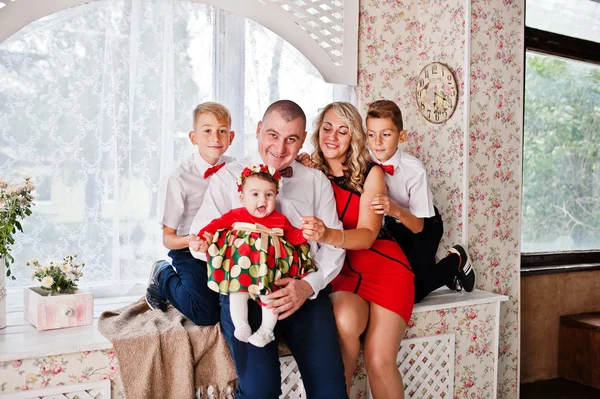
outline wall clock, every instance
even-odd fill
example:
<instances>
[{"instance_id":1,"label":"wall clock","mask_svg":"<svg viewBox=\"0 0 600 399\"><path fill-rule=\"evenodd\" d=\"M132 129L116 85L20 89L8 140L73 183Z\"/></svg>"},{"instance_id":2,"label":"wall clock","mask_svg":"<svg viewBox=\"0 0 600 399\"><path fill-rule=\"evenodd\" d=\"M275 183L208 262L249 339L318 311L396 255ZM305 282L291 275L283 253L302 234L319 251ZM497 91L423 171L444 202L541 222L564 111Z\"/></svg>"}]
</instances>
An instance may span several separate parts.
<instances>
[{"instance_id":1,"label":"wall clock","mask_svg":"<svg viewBox=\"0 0 600 399\"><path fill-rule=\"evenodd\" d=\"M456 81L452 72L446 65L438 62L433 62L424 67L418 75L417 83L416 96L418 108L421 113L429 122L437 124L443 123L451 117L455 110L458 98L458 93Z\"/></svg>"}]
</instances>

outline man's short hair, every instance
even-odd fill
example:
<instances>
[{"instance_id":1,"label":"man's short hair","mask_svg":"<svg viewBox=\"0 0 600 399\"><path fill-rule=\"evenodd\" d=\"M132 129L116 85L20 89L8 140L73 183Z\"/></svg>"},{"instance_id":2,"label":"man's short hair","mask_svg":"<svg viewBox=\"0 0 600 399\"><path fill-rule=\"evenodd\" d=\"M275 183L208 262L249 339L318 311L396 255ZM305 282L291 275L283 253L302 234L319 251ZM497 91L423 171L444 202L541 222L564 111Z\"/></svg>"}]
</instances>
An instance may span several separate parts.
<instances>
[{"instance_id":1,"label":"man's short hair","mask_svg":"<svg viewBox=\"0 0 600 399\"><path fill-rule=\"evenodd\" d=\"M226 125L231 129L231 115L229 111L226 107L221 104L214 102L205 102L200 104L194 109L193 113L193 117L194 129L198 118L202 114L211 114L216 118L219 123Z\"/></svg>"},{"instance_id":2,"label":"man's short hair","mask_svg":"<svg viewBox=\"0 0 600 399\"><path fill-rule=\"evenodd\" d=\"M301 118L305 129L306 127L306 116L303 110L298 104L293 101L289 100L278 100L273 103L268 107L263 116L262 120L264 121L267 116L274 111L277 111L282 118L287 122L295 121L297 118Z\"/></svg>"},{"instance_id":3,"label":"man's short hair","mask_svg":"<svg viewBox=\"0 0 600 399\"><path fill-rule=\"evenodd\" d=\"M379 100L372 103L369 107L367 113L367 120L370 116L371 118L380 119L387 118L392 120L398 131L399 132L403 131L403 127L402 114L400 109L395 102L388 100Z\"/></svg>"}]
</instances>

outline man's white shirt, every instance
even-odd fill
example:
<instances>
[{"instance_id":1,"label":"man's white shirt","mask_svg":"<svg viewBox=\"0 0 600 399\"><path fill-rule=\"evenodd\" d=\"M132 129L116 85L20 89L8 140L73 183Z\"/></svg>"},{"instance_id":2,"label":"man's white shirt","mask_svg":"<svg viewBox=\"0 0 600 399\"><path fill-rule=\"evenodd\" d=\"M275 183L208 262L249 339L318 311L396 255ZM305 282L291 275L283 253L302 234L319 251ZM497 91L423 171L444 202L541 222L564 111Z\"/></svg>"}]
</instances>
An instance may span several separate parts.
<instances>
[{"instance_id":1,"label":"man's white shirt","mask_svg":"<svg viewBox=\"0 0 600 399\"><path fill-rule=\"evenodd\" d=\"M291 167L293 167L293 176L289 178L282 178L282 186L277 196L276 210L286 216L294 227L301 227L301 216L315 216L321 219L326 226L335 229L343 229L342 224L338 219L334 195L331 183L321 171L309 168L293 160ZM262 163L258 157L253 159L241 160L227 165L213 176L201 206L191 225L190 233L197 234L200 230L214 219L219 217L230 210L242 206L240 202L236 184L244 168L257 163ZM321 245L313 241L309 241L313 258L318 268L317 272L307 274L303 279L309 283L314 291L312 299L337 275L343 266L345 250L328 245ZM193 256L206 261L205 254L192 251Z\"/></svg>"},{"instance_id":2,"label":"man's white shirt","mask_svg":"<svg viewBox=\"0 0 600 399\"><path fill-rule=\"evenodd\" d=\"M199 209L202 203L211 178L204 179L204 174L208 168L213 166L206 162L196 150L193 154L185 158L178 167L173 170L168 177L167 184L165 201L161 223L163 225L177 230L177 235L186 236L189 234L191 224ZM223 162L230 163L236 160L231 156L222 155L216 164L217 165Z\"/></svg>"},{"instance_id":3,"label":"man's white shirt","mask_svg":"<svg viewBox=\"0 0 600 399\"><path fill-rule=\"evenodd\" d=\"M385 179L388 192L388 197L397 204L404 208L409 210L413 215L419 218L427 218L435 216L435 212L433 202L433 197L427 182L427 173L425 168L420 160L398 149L392 157L382 164L387 166L390 165L394 167L394 174L392 175L385 173ZM371 154L372 160L379 164L380 162Z\"/></svg>"}]
</instances>

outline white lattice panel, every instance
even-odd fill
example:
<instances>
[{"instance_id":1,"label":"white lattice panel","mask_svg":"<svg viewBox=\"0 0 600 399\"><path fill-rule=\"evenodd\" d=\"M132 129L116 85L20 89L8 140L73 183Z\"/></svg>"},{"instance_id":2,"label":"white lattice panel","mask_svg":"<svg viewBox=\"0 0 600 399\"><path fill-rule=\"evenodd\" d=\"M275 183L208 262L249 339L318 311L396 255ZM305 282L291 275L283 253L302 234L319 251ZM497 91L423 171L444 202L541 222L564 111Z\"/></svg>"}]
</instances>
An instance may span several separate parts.
<instances>
[{"instance_id":1,"label":"white lattice panel","mask_svg":"<svg viewBox=\"0 0 600 399\"><path fill-rule=\"evenodd\" d=\"M397 364L402 376L405 389L406 398L425 399L448 399L454 397L454 359L455 337L452 333L427 337L408 339L403 340L397 358ZM372 399L370 392L368 397Z\"/></svg>"},{"instance_id":2,"label":"white lattice panel","mask_svg":"<svg viewBox=\"0 0 600 399\"><path fill-rule=\"evenodd\" d=\"M305 399L306 396L297 363L292 356L280 357L280 365L282 384L281 386L282 394L279 399Z\"/></svg>"},{"instance_id":3,"label":"white lattice panel","mask_svg":"<svg viewBox=\"0 0 600 399\"><path fill-rule=\"evenodd\" d=\"M18 392L6 394L2 394L2 398L7 399L111 399L111 384L110 380L102 380L102 381L79 384L65 385L37 390Z\"/></svg>"},{"instance_id":4,"label":"white lattice panel","mask_svg":"<svg viewBox=\"0 0 600 399\"><path fill-rule=\"evenodd\" d=\"M311 38L324 48L335 65L343 65L343 49L344 27L343 19L344 9L344 0L333 1L323 0L269 0L275 5L279 6L284 11L289 14L297 25L310 35Z\"/></svg>"},{"instance_id":5,"label":"white lattice panel","mask_svg":"<svg viewBox=\"0 0 600 399\"><path fill-rule=\"evenodd\" d=\"M280 357L280 367L282 384L281 385L282 394L279 399L306 399L306 396L297 364L292 356L286 356L284 357ZM214 399L214 391L212 387L209 387L207 391L207 399ZM227 392L227 399L233 399L234 395L234 392Z\"/></svg>"}]
</instances>

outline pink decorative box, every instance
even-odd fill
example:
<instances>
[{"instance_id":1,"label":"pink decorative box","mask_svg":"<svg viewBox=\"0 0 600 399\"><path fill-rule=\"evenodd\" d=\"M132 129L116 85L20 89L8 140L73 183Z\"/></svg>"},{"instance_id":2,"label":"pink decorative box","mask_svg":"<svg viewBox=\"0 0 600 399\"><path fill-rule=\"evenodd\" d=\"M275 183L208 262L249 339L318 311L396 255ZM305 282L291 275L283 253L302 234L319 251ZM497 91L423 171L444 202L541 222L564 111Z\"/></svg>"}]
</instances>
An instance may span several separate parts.
<instances>
[{"instance_id":1,"label":"pink decorative box","mask_svg":"<svg viewBox=\"0 0 600 399\"><path fill-rule=\"evenodd\" d=\"M38 331L93 324L93 294L79 291L72 294L63 294L50 296L48 292L38 287L29 287L24 289L25 319L34 325Z\"/></svg>"}]
</instances>

